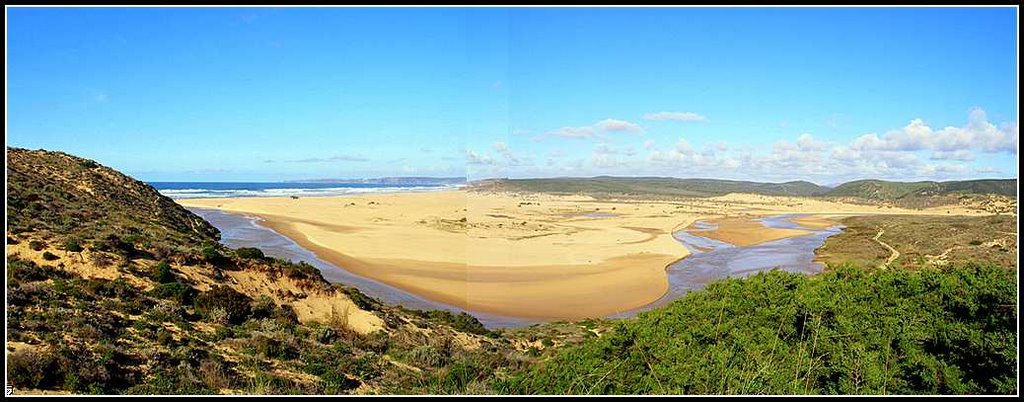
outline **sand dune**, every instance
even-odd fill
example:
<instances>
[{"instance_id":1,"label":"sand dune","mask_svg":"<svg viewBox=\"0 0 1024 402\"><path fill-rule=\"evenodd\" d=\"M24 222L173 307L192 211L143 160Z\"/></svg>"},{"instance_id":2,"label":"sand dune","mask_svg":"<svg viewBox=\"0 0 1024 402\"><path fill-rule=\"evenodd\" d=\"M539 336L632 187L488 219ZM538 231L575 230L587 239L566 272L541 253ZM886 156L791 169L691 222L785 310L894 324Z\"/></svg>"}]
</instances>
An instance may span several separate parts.
<instances>
[{"instance_id":1,"label":"sand dune","mask_svg":"<svg viewBox=\"0 0 1024 402\"><path fill-rule=\"evenodd\" d=\"M550 319L570 319L604 316L639 307L659 298L667 291L666 266L690 254L670 235L698 220L718 219L725 224L715 233L701 233L742 246L809 233L793 229L766 229L750 219L782 213L943 213L889 209L797 198L731 194L727 196L674 201L598 200L583 196L554 196L449 191L428 193L379 194L337 197L193 199L177 201L185 206L212 208L262 217L263 224L296 241L320 257L353 272L425 297L475 311L511 316Z\"/></svg>"}]
</instances>

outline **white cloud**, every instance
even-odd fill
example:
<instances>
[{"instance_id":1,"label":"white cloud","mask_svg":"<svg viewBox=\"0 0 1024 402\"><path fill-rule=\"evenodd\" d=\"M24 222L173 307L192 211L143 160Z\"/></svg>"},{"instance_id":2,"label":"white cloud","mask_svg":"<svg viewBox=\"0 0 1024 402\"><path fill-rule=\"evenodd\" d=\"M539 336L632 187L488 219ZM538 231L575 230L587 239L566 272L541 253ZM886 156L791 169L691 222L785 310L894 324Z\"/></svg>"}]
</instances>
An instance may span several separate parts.
<instances>
[{"instance_id":1,"label":"white cloud","mask_svg":"<svg viewBox=\"0 0 1024 402\"><path fill-rule=\"evenodd\" d=\"M568 127L564 127L548 132L549 135L566 138L584 139L595 137L602 137L601 133L614 133L618 132L637 133L643 132L643 128L640 125L626 121L614 119L605 119L588 126Z\"/></svg>"},{"instance_id":2,"label":"white cloud","mask_svg":"<svg viewBox=\"0 0 1024 402\"><path fill-rule=\"evenodd\" d=\"M613 147L605 143L600 143L595 147L593 151L595 154L612 155L617 154L617 150Z\"/></svg>"},{"instance_id":3,"label":"white cloud","mask_svg":"<svg viewBox=\"0 0 1024 402\"><path fill-rule=\"evenodd\" d=\"M691 112L659 112L657 113L649 113L644 116L645 119L650 120L672 120L677 121L700 122L706 122L707 120L705 117L699 114Z\"/></svg>"},{"instance_id":4,"label":"white cloud","mask_svg":"<svg viewBox=\"0 0 1024 402\"><path fill-rule=\"evenodd\" d=\"M813 136L807 133L804 133L798 138L796 143L799 149L805 151L820 151L824 150L828 148L828 144L822 141L819 141L813 138Z\"/></svg>"},{"instance_id":5,"label":"white cloud","mask_svg":"<svg viewBox=\"0 0 1024 402\"><path fill-rule=\"evenodd\" d=\"M525 169L516 174L556 175L639 174L685 176L709 176L740 179L778 181L789 180L810 180L822 183L833 183L861 178L875 178L895 180L930 180L964 178L981 173L1002 173L990 168L976 168L967 162L983 160L982 153L999 153L1016 155L1018 147L1018 127L1016 122L997 125L989 122L983 109L971 109L966 123L962 127L931 128L923 119L912 119L903 127L888 131L881 135L869 134L843 141L819 139L810 133L803 133L767 145L742 142L729 143L703 140L696 144L690 142L693 138L677 138L674 142L657 140L664 145L660 148L653 138L625 145L615 145L607 134L631 130L631 123L608 118L588 126L563 128L543 135L549 138L554 135L570 138L597 138L588 157L569 159L563 150L554 150L545 155L538 154L544 167L535 165L527 158L517 158L505 142L495 143L491 154L468 154L467 159L472 163L499 166L537 166L534 170Z\"/></svg>"},{"instance_id":6,"label":"white cloud","mask_svg":"<svg viewBox=\"0 0 1024 402\"><path fill-rule=\"evenodd\" d=\"M466 150L466 163L472 165L494 165L494 160L487 154L482 155L472 150Z\"/></svg>"},{"instance_id":7,"label":"white cloud","mask_svg":"<svg viewBox=\"0 0 1024 402\"><path fill-rule=\"evenodd\" d=\"M975 155L971 151L967 149L959 149L961 150L949 151L935 151L932 153L930 158L934 160L944 160L967 161L972 161L976 159Z\"/></svg>"},{"instance_id":8,"label":"white cloud","mask_svg":"<svg viewBox=\"0 0 1024 402\"><path fill-rule=\"evenodd\" d=\"M580 127L563 127L553 131L549 134L560 137L567 138L575 138L580 139L593 137L596 133L593 127L587 126Z\"/></svg>"},{"instance_id":9,"label":"white cloud","mask_svg":"<svg viewBox=\"0 0 1024 402\"><path fill-rule=\"evenodd\" d=\"M999 128L987 121L986 113L980 108L971 108L967 124L962 127L949 126L936 131L920 119L915 119L902 129L889 131L881 137L873 133L861 136L853 142L852 148L862 151L910 151L933 150L935 159L946 159L969 160L974 157L967 153L978 151L988 153L999 153L1003 152L1015 154L1018 152L1018 127L1016 123L1005 124Z\"/></svg>"},{"instance_id":10,"label":"white cloud","mask_svg":"<svg viewBox=\"0 0 1024 402\"><path fill-rule=\"evenodd\" d=\"M643 128L637 124L626 121L613 119L606 119L596 123L594 126L602 130L609 132L642 132Z\"/></svg>"},{"instance_id":11,"label":"white cloud","mask_svg":"<svg viewBox=\"0 0 1024 402\"><path fill-rule=\"evenodd\" d=\"M680 138L677 142L676 147L676 151L682 154L687 155L691 155L695 153L693 148L688 141L684 138Z\"/></svg>"},{"instance_id":12,"label":"white cloud","mask_svg":"<svg viewBox=\"0 0 1024 402\"><path fill-rule=\"evenodd\" d=\"M325 157L316 157L293 160L287 160L283 162L302 163L312 163L335 162L339 161L356 162L365 162L370 160L361 156L347 155L335 155L337 156ZM272 160L268 160L267 162L272 162Z\"/></svg>"}]
</instances>

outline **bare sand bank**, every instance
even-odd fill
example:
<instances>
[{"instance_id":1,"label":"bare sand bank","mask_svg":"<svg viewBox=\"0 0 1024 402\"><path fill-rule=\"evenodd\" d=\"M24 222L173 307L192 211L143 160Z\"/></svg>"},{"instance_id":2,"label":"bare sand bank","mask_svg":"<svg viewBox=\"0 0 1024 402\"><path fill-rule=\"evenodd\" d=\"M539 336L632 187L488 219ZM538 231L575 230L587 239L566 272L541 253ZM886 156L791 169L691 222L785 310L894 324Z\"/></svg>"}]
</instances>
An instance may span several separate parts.
<instances>
[{"instance_id":1,"label":"bare sand bank","mask_svg":"<svg viewBox=\"0 0 1024 402\"><path fill-rule=\"evenodd\" d=\"M751 218L784 213L846 214L897 213L945 213L893 209L796 198L733 194L721 197L672 201L598 200L584 196L564 196L447 191L427 193L372 194L333 197L189 199L177 201L187 207L211 208L261 217L263 224L298 242L322 258L352 272L431 299L474 311L517 317L549 319L571 319L606 316L648 304L665 294L668 284L664 268L690 253L671 236L673 232L689 226L696 220L723 219L718 233L700 233L738 245L749 245L809 233L798 229L767 229Z\"/></svg>"},{"instance_id":2,"label":"bare sand bank","mask_svg":"<svg viewBox=\"0 0 1024 402\"><path fill-rule=\"evenodd\" d=\"M782 228L768 228L752 217L729 217L707 221L709 223L717 226L715 230L701 231L697 234L704 237L738 246L749 246L771 241L792 237L812 234L813 232L806 230Z\"/></svg>"}]
</instances>

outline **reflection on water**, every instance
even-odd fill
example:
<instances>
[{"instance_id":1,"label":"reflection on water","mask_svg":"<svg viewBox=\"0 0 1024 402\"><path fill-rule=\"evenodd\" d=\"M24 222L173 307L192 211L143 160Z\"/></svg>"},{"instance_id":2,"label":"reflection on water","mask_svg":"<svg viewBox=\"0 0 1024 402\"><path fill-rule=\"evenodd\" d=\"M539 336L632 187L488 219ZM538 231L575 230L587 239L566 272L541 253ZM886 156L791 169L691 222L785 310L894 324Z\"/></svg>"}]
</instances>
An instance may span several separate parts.
<instances>
[{"instance_id":1,"label":"reflection on water","mask_svg":"<svg viewBox=\"0 0 1024 402\"><path fill-rule=\"evenodd\" d=\"M712 230L718 227L704 222L695 222L690 229L674 233L673 237L690 251L691 255L669 266L666 270L669 281L669 288L666 294L656 301L643 307L611 316L611 318L631 317L640 312L661 306L681 297L691 290L702 288L712 281L728 277L742 277L776 268L791 272L811 274L820 272L823 267L814 261L814 250L822 245L826 238L842 230L837 226L822 230L805 228L787 220L799 214L768 217L759 220L767 227L803 229L815 232L810 235L788 238L747 247L739 247L691 233ZM385 302L419 310L439 309L473 314L489 329L527 326L541 321L488 314L464 310L457 307L431 301L371 279L356 275L323 260L285 236L258 224L259 219L212 209L188 208L221 230L221 243L233 248L248 247L260 248L266 255L295 262L304 261L319 269L326 280L333 283L343 283L357 288L364 293Z\"/></svg>"},{"instance_id":2,"label":"reflection on water","mask_svg":"<svg viewBox=\"0 0 1024 402\"><path fill-rule=\"evenodd\" d=\"M357 288L363 293L389 304L399 305L415 310L444 310L470 313L488 328L520 327L539 322L528 320L469 311L445 304L431 301L372 279L353 274L317 257L314 253L302 247L290 239L268 228L258 224L258 219L237 214L227 213L215 209L188 208L221 231L221 243L231 248L252 247L260 248L265 255L295 262L303 261L319 269L323 277L330 283L340 283Z\"/></svg>"},{"instance_id":3,"label":"reflection on water","mask_svg":"<svg viewBox=\"0 0 1024 402\"><path fill-rule=\"evenodd\" d=\"M674 237L690 250L692 255L669 266L666 271L669 279L669 289L665 295L649 305L613 316L614 317L629 317L641 312L665 305L692 290L699 289L713 281L729 277L743 277L774 269L797 273L810 274L819 273L825 267L814 261L814 250L821 246L827 237L841 232L841 227L837 225L823 230L806 228L787 220L800 214L787 214L758 219L766 227L810 230L812 234L803 236L787 238L746 247L738 247L691 233L715 229L714 225L698 222L693 225L695 230L675 232Z\"/></svg>"}]
</instances>

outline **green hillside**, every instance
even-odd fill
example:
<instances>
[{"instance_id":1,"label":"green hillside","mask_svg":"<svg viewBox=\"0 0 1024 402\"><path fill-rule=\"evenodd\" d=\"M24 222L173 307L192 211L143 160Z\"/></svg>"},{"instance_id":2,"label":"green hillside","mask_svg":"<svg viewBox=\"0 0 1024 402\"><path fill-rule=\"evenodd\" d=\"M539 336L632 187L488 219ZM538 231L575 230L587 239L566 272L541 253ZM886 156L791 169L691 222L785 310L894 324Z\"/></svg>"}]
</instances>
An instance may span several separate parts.
<instances>
[{"instance_id":1,"label":"green hillside","mask_svg":"<svg viewBox=\"0 0 1024 402\"><path fill-rule=\"evenodd\" d=\"M850 197L878 201L890 201L908 198L974 194L991 194L1016 197L1017 181L1013 179L999 180L980 180L933 182L896 182L877 180L861 180L844 183L834 188L830 188L803 181L794 181L782 183L771 183L710 179L690 179L651 177L614 177L602 176L590 178L495 179L482 180L472 183L472 188L479 191L534 192L557 194L584 194L598 196L712 197L733 193L745 193L767 195L814 197L818 196L839 197Z\"/></svg>"},{"instance_id":2,"label":"green hillside","mask_svg":"<svg viewBox=\"0 0 1024 402\"><path fill-rule=\"evenodd\" d=\"M825 193L828 189L806 181L797 181L782 183L764 183L710 179L689 179L646 177L596 177L592 178L510 179L500 179L488 180L475 183L474 187L483 190L534 192L561 194L574 194L578 193L610 196L619 195L628 196L645 195L668 196L693 196L700 197L717 196L732 193L751 193L771 195L812 196Z\"/></svg>"},{"instance_id":3,"label":"green hillside","mask_svg":"<svg viewBox=\"0 0 1024 402\"><path fill-rule=\"evenodd\" d=\"M1015 196L1017 189L1017 181L1012 179L1005 180L978 180L935 182L931 181L915 182L896 182L877 180L862 180L844 183L827 192L826 196L847 197L856 197L875 200L895 200L912 197L924 197L957 194L993 194L1009 196Z\"/></svg>"}]
</instances>

